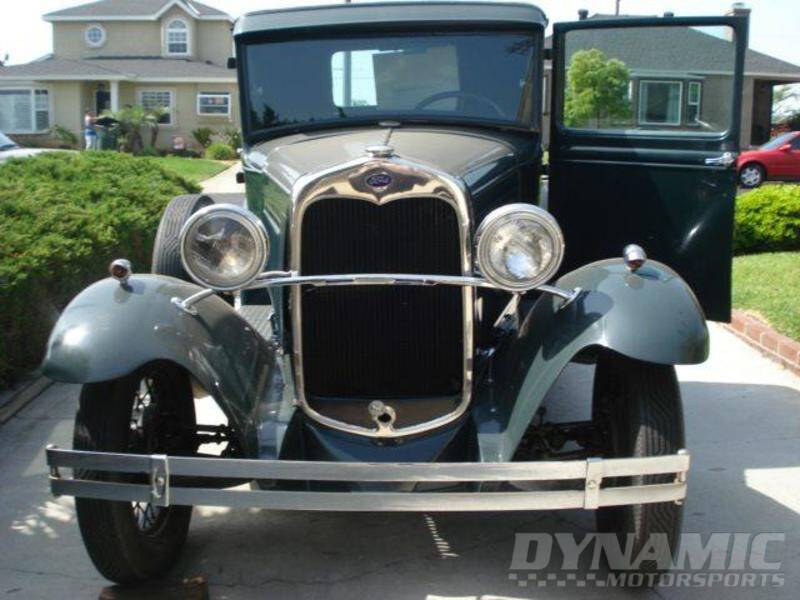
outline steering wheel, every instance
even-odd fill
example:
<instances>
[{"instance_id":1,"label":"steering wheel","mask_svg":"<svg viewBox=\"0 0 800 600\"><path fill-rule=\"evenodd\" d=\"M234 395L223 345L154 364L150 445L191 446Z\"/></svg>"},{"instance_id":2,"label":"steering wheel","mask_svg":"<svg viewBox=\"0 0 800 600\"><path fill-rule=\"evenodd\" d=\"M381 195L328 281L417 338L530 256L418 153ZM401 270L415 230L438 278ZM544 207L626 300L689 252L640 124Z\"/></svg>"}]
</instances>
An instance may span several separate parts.
<instances>
[{"instance_id":1,"label":"steering wheel","mask_svg":"<svg viewBox=\"0 0 800 600\"><path fill-rule=\"evenodd\" d=\"M501 107L495 102L489 98L474 93L456 90L437 93L429 96L420 101L413 110L422 110L430 104L448 98L464 98L478 101L492 108L497 115L505 118L506 116Z\"/></svg>"}]
</instances>

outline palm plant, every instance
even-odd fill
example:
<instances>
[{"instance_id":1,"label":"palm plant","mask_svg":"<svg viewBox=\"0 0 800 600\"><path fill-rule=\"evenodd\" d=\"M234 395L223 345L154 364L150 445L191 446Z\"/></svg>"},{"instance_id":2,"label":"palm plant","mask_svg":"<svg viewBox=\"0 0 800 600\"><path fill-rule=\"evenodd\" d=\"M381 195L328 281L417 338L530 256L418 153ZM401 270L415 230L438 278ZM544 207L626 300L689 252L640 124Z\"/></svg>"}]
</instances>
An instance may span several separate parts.
<instances>
[{"instance_id":1,"label":"palm plant","mask_svg":"<svg viewBox=\"0 0 800 600\"><path fill-rule=\"evenodd\" d=\"M168 112L166 108L158 107L148 109L139 105L128 105L116 111L105 111L102 116L107 116L115 120L121 150L133 153L140 151L144 148L143 132L148 130L150 146L155 146L159 131L159 122Z\"/></svg>"}]
</instances>

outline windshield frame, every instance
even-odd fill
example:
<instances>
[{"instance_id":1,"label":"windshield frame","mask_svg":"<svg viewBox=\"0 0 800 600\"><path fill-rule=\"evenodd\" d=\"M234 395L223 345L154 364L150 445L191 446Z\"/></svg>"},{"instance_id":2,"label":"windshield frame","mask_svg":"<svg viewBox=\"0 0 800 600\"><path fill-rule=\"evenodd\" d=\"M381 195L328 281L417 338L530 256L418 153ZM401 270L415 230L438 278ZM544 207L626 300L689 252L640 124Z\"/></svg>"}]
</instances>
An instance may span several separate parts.
<instances>
[{"instance_id":1,"label":"windshield frame","mask_svg":"<svg viewBox=\"0 0 800 600\"><path fill-rule=\"evenodd\" d=\"M525 24L515 23L501 26L478 23L467 26L463 24L447 26L441 23L419 24L398 23L395 27L389 25L362 27L324 27L263 33L252 33L237 36L235 40L242 120L242 126L245 142L249 145L276 138L294 134L320 130L380 126L388 122L412 125L450 126L533 133L540 131L542 118L543 40L543 26L535 23ZM529 121L525 122L459 115L452 116L432 111L430 115L412 115L383 112L379 114L312 121L254 129L246 115L250 115L250 100L247 58L247 47L260 44L287 41L299 42L324 38L352 38L386 36L391 37L419 34L519 34L530 36L533 43L532 56L526 77L531 80L530 95L531 108Z\"/></svg>"},{"instance_id":2,"label":"windshield frame","mask_svg":"<svg viewBox=\"0 0 800 600\"><path fill-rule=\"evenodd\" d=\"M762 150L776 150L782 146L791 143L798 133L794 131L790 131L779 135L764 144L757 149Z\"/></svg>"}]
</instances>

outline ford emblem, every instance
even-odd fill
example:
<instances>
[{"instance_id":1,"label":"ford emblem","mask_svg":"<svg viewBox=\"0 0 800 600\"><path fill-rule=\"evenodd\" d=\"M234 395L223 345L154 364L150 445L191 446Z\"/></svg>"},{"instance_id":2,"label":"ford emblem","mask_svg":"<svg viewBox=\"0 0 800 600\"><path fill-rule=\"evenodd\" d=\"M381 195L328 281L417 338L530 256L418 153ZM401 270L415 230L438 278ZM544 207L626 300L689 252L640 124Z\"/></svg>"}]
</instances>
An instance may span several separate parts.
<instances>
[{"instance_id":1,"label":"ford emblem","mask_svg":"<svg viewBox=\"0 0 800 600\"><path fill-rule=\"evenodd\" d=\"M368 176L365 180L367 185L373 188L385 188L389 186L392 182L392 176L387 173L376 173Z\"/></svg>"}]
</instances>

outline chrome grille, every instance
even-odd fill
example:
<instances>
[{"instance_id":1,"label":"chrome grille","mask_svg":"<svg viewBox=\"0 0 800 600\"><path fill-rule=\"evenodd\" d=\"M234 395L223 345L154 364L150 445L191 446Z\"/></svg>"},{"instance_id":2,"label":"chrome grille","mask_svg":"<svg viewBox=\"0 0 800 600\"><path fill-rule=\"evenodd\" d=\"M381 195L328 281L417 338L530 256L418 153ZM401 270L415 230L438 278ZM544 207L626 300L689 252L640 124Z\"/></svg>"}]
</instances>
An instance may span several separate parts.
<instances>
[{"instance_id":1,"label":"chrome grille","mask_svg":"<svg viewBox=\"0 0 800 600\"><path fill-rule=\"evenodd\" d=\"M463 312L462 289L454 287L383 286L357 286L353 287L303 288L301 293L304 390L310 403L315 398L416 398L459 395L463 384ZM347 197L322 198L307 207L303 219L300 270L303 275L361 273L420 273L456 275L462 274L458 218L451 205L437 198L401 198L383 205Z\"/></svg>"}]
</instances>

